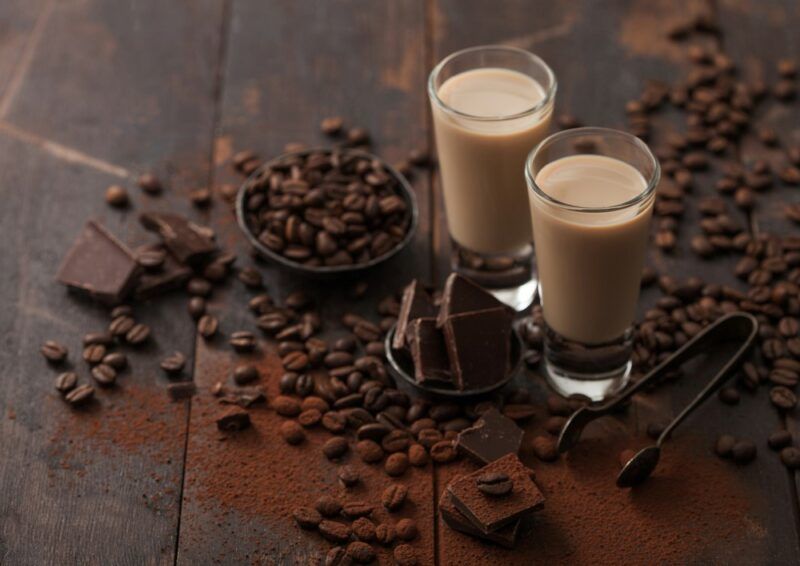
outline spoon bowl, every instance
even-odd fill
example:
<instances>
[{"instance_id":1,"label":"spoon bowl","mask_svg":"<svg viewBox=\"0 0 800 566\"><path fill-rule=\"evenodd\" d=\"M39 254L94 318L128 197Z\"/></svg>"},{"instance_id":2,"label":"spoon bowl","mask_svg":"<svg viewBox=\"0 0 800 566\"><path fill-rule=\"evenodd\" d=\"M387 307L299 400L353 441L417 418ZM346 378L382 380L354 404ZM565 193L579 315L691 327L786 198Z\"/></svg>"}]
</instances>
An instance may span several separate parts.
<instances>
[{"instance_id":1,"label":"spoon bowl","mask_svg":"<svg viewBox=\"0 0 800 566\"><path fill-rule=\"evenodd\" d=\"M628 488L633 487L642 483L652 474L658 463L660 456L660 448L656 445L652 445L642 449L633 456L623 467L617 476L616 485L620 488Z\"/></svg>"}]
</instances>

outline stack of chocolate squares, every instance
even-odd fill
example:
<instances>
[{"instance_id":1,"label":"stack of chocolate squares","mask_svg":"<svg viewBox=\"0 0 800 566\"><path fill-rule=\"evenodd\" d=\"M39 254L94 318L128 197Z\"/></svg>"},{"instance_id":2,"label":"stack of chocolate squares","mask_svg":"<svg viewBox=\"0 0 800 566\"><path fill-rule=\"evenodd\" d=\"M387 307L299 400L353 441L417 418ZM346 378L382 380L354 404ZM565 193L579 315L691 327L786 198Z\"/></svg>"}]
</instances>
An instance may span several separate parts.
<instances>
[{"instance_id":1,"label":"stack of chocolate squares","mask_svg":"<svg viewBox=\"0 0 800 566\"><path fill-rule=\"evenodd\" d=\"M420 385L466 391L483 389L501 381L509 371L509 365L513 311L481 287L463 276L454 273L447 279L438 310L428 291L415 279L404 290L400 311L392 343L394 350L407 350L413 361L415 379Z\"/></svg>"},{"instance_id":2,"label":"stack of chocolate squares","mask_svg":"<svg viewBox=\"0 0 800 566\"><path fill-rule=\"evenodd\" d=\"M169 290L181 287L191 278L195 270L201 270L216 255L219 250L209 229L197 225L180 215L165 213L145 213L140 216L141 225L160 236L161 243L144 246L134 252L116 238L104 227L96 221L88 221L61 265L57 277L59 281L74 291L106 304L115 305L133 296L138 299L145 299Z\"/></svg>"},{"instance_id":3,"label":"stack of chocolate squares","mask_svg":"<svg viewBox=\"0 0 800 566\"><path fill-rule=\"evenodd\" d=\"M517 455L523 438L523 432L514 421L503 415L496 408L489 408L472 427L464 430L458 435L457 446L459 450L484 466L469 475L457 477L447 485L440 498L439 510L444 521L451 528L470 536L511 548L515 546L523 518L543 505L544 497L532 478L532 471L522 464Z\"/></svg>"}]
</instances>

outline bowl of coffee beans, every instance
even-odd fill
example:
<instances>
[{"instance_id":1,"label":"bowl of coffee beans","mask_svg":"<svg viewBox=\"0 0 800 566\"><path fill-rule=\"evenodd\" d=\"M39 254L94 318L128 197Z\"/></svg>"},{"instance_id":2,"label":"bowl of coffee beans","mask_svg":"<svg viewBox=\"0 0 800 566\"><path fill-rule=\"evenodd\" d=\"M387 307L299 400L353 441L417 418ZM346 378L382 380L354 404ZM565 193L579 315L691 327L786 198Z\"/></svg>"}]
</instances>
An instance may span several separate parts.
<instances>
[{"instance_id":1,"label":"bowl of coffee beans","mask_svg":"<svg viewBox=\"0 0 800 566\"><path fill-rule=\"evenodd\" d=\"M237 220L245 235L260 255L295 272L319 276L347 273L369 269L393 257L409 243L417 226L418 210L413 190L407 180L392 167L374 155L359 150L343 149L312 149L284 154L264 164L245 181L238 193L236 203Z\"/></svg>"}]
</instances>

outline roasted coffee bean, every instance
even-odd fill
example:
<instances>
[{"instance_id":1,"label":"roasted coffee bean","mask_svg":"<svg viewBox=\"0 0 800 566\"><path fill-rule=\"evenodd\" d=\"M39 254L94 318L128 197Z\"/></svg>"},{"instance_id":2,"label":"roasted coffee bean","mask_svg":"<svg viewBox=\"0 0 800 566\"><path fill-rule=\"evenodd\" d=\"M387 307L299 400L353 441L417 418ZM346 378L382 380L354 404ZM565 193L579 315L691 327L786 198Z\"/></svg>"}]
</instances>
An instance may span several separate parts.
<instances>
[{"instance_id":1,"label":"roasted coffee bean","mask_svg":"<svg viewBox=\"0 0 800 566\"><path fill-rule=\"evenodd\" d=\"M211 338L216 334L219 325L218 320L214 315L206 314L199 319L197 327L198 331L203 338L207 340Z\"/></svg>"},{"instance_id":2,"label":"roasted coffee bean","mask_svg":"<svg viewBox=\"0 0 800 566\"><path fill-rule=\"evenodd\" d=\"M416 552L412 546L408 544L398 544L393 551L393 557L397 566L418 566L420 562Z\"/></svg>"},{"instance_id":3,"label":"roasted coffee bean","mask_svg":"<svg viewBox=\"0 0 800 566\"><path fill-rule=\"evenodd\" d=\"M327 540L336 543L344 543L350 540L351 533L351 529L345 524L333 521L324 520L318 525L318 529L321 535Z\"/></svg>"},{"instance_id":4,"label":"roasted coffee bean","mask_svg":"<svg viewBox=\"0 0 800 566\"><path fill-rule=\"evenodd\" d=\"M342 409L356 407L363 403L363 395L357 393L353 393L355 394L346 395L336 400L333 405L335 409Z\"/></svg>"},{"instance_id":5,"label":"roasted coffee bean","mask_svg":"<svg viewBox=\"0 0 800 566\"><path fill-rule=\"evenodd\" d=\"M255 268L251 266L247 266L241 269L240 269L237 275L238 279L247 287L251 289L259 289L263 287L263 278L260 272Z\"/></svg>"},{"instance_id":6,"label":"roasted coffee bean","mask_svg":"<svg viewBox=\"0 0 800 566\"><path fill-rule=\"evenodd\" d=\"M64 398L71 406L79 406L88 403L94 396L94 389L91 385L85 384L84 385L80 385L74 388L65 394Z\"/></svg>"},{"instance_id":7,"label":"roasted coffee bean","mask_svg":"<svg viewBox=\"0 0 800 566\"><path fill-rule=\"evenodd\" d=\"M91 375L97 383L103 386L109 386L114 384L117 374L116 370L110 366L101 363L93 367L91 371Z\"/></svg>"},{"instance_id":8,"label":"roasted coffee bean","mask_svg":"<svg viewBox=\"0 0 800 566\"><path fill-rule=\"evenodd\" d=\"M540 435L533 439L532 446L531 444L534 453L539 460L546 462L552 462L558 459L558 453L555 441L549 437Z\"/></svg>"},{"instance_id":9,"label":"roasted coffee bean","mask_svg":"<svg viewBox=\"0 0 800 566\"><path fill-rule=\"evenodd\" d=\"M187 309L191 317L196 320L204 315L206 311L206 304L205 300L201 297L196 296L190 298L187 305Z\"/></svg>"},{"instance_id":10,"label":"roasted coffee bean","mask_svg":"<svg viewBox=\"0 0 800 566\"><path fill-rule=\"evenodd\" d=\"M329 411L323 414L321 422L323 427L328 431L334 434L340 434L344 432L346 427L346 419L344 415L335 411Z\"/></svg>"},{"instance_id":11,"label":"roasted coffee bean","mask_svg":"<svg viewBox=\"0 0 800 566\"><path fill-rule=\"evenodd\" d=\"M371 423L360 426L356 432L357 440L363 440L367 439L379 442L385 436L391 432L392 428L381 423Z\"/></svg>"},{"instance_id":12,"label":"roasted coffee bean","mask_svg":"<svg viewBox=\"0 0 800 566\"><path fill-rule=\"evenodd\" d=\"M124 187L117 185L111 185L106 190L105 195L105 199L108 204L114 207L123 208L129 204L129 195L127 191Z\"/></svg>"},{"instance_id":13,"label":"roasted coffee bean","mask_svg":"<svg viewBox=\"0 0 800 566\"><path fill-rule=\"evenodd\" d=\"M330 549L326 555L324 566L348 566L352 561L348 555L345 548L341 546L335 546Z\"/></svg>"},{"instance_id":14,"label":"roasted coffee bean","mask_svg":"<svg viewBox=\"0 0 800 566\"><path fill-rule=\"evenodd\" d=\"M137 180L138 186L145 192L152 195L156 195L162 193L163 187L159 179L151 173L144 173L139 176Z\"/></svg>"},{"instance_id":15,"label":"roasted coffee bean","mask_svg":"<svg viewBox=\"0 0 800 566\"><path fill-rule=\"evenodd\" d=\"M738 404L740 400L740 396L739 392L736 388L732 387L724 387L719 390L718 395L719 399L724 403L730 405L734 405Z\"/></svg>"},{"instance_id":16,"label":"roasted coffee bean","mask_svg":"<svg viewBox=\"0 0 800 566\"><path fill-rule=\"evenodd\" d=\"M279 415L287 417L294 417L300 414L301 410L300 402L297 399L283 395L281 395L272 400L272 407Z\"/></svg>"},{"instance_id":17,"label":"roasted coffee bean","mask_svg":"<svg viewBox=\"0 0 800 566\"><path fill-rule=\"evenodd\" d=\"M207 187L202 187L190 191L189 195L189 199L193 205L199 208L203 208L209 206L211 203L211 192Z\"/></svg>"},{"instance_id":18,"label":"roasted coffee bean","mask_svg":"<svg viewBox=\"0 0 800 566\"><path fill-rule=\"evenodd\" d=\"M68 392L75 388L77 384L78 378L76 373L72 372L64 372L57 377L55 381L55 386L57 390L63 394Z\"/></svg>"},{"instance_id":19,"label":"roasted coffee bean","mask_svg":"<svg viewBox=\"0 0 800 566\"><path fill-rule=\"evenodd\" d=\"M295 384L295 392L298 396L302 397L306 397L310 395L314 392L315 384L314 378L309 374L303 374L299 375Z\"/></svg>"},{"instance_id":20,"label":"roasted coffee bean","mask_svg":"<svg viewBox=\"0 0 800 566\"><path fill-rule=\"evenodd\" d=\"M757 452L756 446L752 441L746 440L739 440L734 445L731 452L733 459L736 463L743 464L748 463L756 458Z\"/></svg>"},{"instance_id":21,"label":"roasted coffee bean","mask_svg":"<svg viewBox=\"0 0 800 566\"><path fill-rule=\"evenodd\" d=\"M435 462L441 464L451 462L458 456L453 442L449 440L442 440L431 446L429 450L430 458Z\"/></svg>"},{"instance_id":22,"label":"roasted coffee bean","mask_svg":"<svg viewBox=\"0 0 800 566\"><path fill-rule=\"evenodd\" d=\"M396 539L396 531L393 525L386 523L380 523L375 530L375 537L378 543L385 546L391 545Z\"/></svg>"},{"instance_id":23,"label":"roasted coffee bean","mask_svg":"<svg viewBox=\"0 0 800 566\"><path fill-rule=\"evenodd\" d=\"M68 354L67 348L56 341L49 340L44 343L40 349L41 354L45 357L48 362L55 364L63 362L66 358Z\"/></svg>"},{"instance_id":24,"label":"roasted coffee bean","mask_svg":"<svg viewBox=\"0 0 800 566\"><path fill-rule=\"evenodd\" d=\"M536 415L536 409L534 405L528 404L510 404L503 407L503 414L507 417L518 422L524 422Z\"/></svg>"},{"instance_id":25,"label":"roasted coffee bean","mask_svg":"<svg viewBox=\"0 0 800 566\"><path fill-rule=\"evenodd\" d=\"M718 457L727 458L732 456L733 447L736 445L736 441L734 437L728 434L724 434L719 436L715 444L714 451Z\"/></svg>"},{"instance_id":26,"label":"roasted coffee bean","mask_svg":"<svg viewBox=\"0 0 800 566\"><path fill-rule=\"evenodd\" d=\"M320 411L316 409L308 409L303 411L302 411L298 417L298 422L304 427L311 427L316 425L321 421L322 415Z\"/></svg>"},{"instance_id":27,"label":"roasted coffee bean","mask_svg":"<svg viewBox=\"0 0 800 566\"><path fill-rule=\"evenodd\" d=\"M302 443L305 438L305 433L300 425L296 421L290 420L286 420L279 426L279 432L282 438L290 445L296 445Z\"/></svg>"},{"instance_id":28,"label":"roasted coffee bean","mask_svg":"<svg viewBox=\"0 0 800 566\"><path fill-rule=\"evenodd\" d=\"M343 487L352 487L356 485L360 482L360 475L356 468L348 465L343 465L337 471L337 478Z\"/></svg>"},{"instance_id":29,"label":"roasted coffee bean","mask_svg":"<svg viewBox=\"0 0 800 566\"><path fill-rule=\"evenodd\" d=\"M301 403L301 408L303 411L311 409L315 409L322 414L330 410L329 404L323 399L317 396L306 396Z\"/></svg>"},{"instance_id":30,"label":"roasted coffee bean","mask_svg":"<svg viewBox=\"0 0 800 566\"><path fill-rule=\"evenodd\" d=\"M84 348L82 356L85 361L90 364L95 364L100 363L106 354L106 347L102 344L92 344Z\"/></svg>"},{"instance_id":31,"label":"roasted coffee bean","mask_svg":"<svg viewBox=\"0 0 800 566\"><path fill-rule=\"evenodd\" d=\"M428 411L428 416L438 422L448 421L460 415L461 411L461 407L454 403L439 403L431 406Z\"/></svg>"},{"instance_id":32,"label":"roasted coffee bean","mask_svg":"<svg viewBox=\"0 0 800 566\"><path fill-rule=\"evenodd\" d=\"M133 316L133 310L130 305L122 304L123 305L118 305L113 308L110 313L110 317L112 320L119 317L124 316Z\"/></svg>"},{"instance_id":33,"label":"roasted coffee bean","mask_svg":"<svg viewBox=\"0 0 800 566\"><path fill-rule=\"evenodd\" d=\"M348 544L346 552L348 557L354 562L360 564L370 564L375 560L376 556L374 549L370 545L360 541L354 541Z\"/></svg>"},{"instance_id":34,"label":"roasted coffee bean","mask_svg":"<svg viewBox=\"0 0 800 566\"><path fill-rule=\"evenodd\" d=\"M412 444L408 450L408 457L410 465L417 467L422 467L427 465L430 458L425 447L420 444Z\"/></svg>"},{"instance_id":35,"label":"roasted coffee bean","mask_svg":"<svg viewBox=\"0 0 800 566\"><path fill-rule=\"evenodd\" d=\"M174 352L170 357L165 358L159 363L162 370L169 374L178 374L184 369L186 362L186 358L181 352Z\"/></svg>"},{"instance_id":36,"label":"roasted coffee bean","mask_svg":"<svg viewBox=\"0 0 800 566\"><path fill-rule=\"evenodd\" d=\"M276 311L274 312L264 314L258 318L256 323L259 328L264 331L271 334L278 333L288 325L289 320L285 313Z\"/></svg>"},{"instance_id":37,"label":"roasted coffee bean","mask_svg":"<svg viewBox=\"0 0 800 566\"><path fill-rule=\"evenodd\" d=\"M418 535L418 530L416 522L413 519L405 518L398 521L395 526L397 536L400 540L407 541L414 540Z\"/></svg>"},{"instance_id":38,"label":"roasted coffee bean","mask_svg":"<svg viewBox=\"0 0 800 566\"><path fill-rule=\"evenodd\" d=\"M252 332L246 331L237 331L232 333L228 343L233 347L235 351L243 353L250 352L254 350L256 346L256 339Z\"/></svg>"},{"instance_id":39,"label":"roasted coffee bean","mask_svg":"<svg viewBox=\"0 0 800 566\"><path fill-rule=\"evenodd\" d=\"M342 509L342 503L338 499L328 495L321 495L316 501L314 505L315 508L319 513L325 517L333 517L338 516Z\"/></svg>"},{"instance_id":40,"label":"roasted coffee bean","mask_svg":"<svg viewBox=\"0 0 800 566\"><path fill-rule=\"evenodd\" d=\"M311 507L298 507L293 510L292 515L297 524L302 528L308 530L316 529L322 520L322 517L320 513Z\"/></svg>"},{"instance_id":41,"label":"roasted coffee bean","mask_svg":"<svg viewBox=\"0 0 800 566\"><path fill-rule=\"evenodd\" d=\"M409 463L407 454L401 452L397 452L389 455L386 459L384 466L384 470L389 476L396 477L402 476L408 468Z\"/></svg>"},{"instance_id":42,"label":"roasted coffee bean","mask_svg":"<svg viewBox=\"0 0 800 566\"><path fill-rule=\"evenodd\" d=\"M563 427L566 422L566 418L559 416L553 416L548 418L545 422L544 427L547 432L556 436L559 435Z\"/></svg>"},{"instance_id":43,"label":"roasted coffee bean","mask_svg":"<svg viewBox=\"0 0 800 566\"><path fill-rule=\"evenodd\" d=\"M381 461L383 458L384 454L383 450L379 444L371 440L362 440L357 443L355 449L361 459L366 463L375 463Z\"/></svg>"},{"instance_id":44,"label":"roasted coffee bean","mask_svg":"<svg viewBox=\"0 0 800 566\"><path fill-rule=\"evenodd\" d=\"M513 480L507 474L499 472L490 472L482 475L476 478L476 484L479 491L488 496L493 497L499 497L507 495L513 490Z\"/></svg>"},{"instance_id":45,"label":"roasted coffee bean","mask_svg":"<svg viewBox=\"0 0 800 566\"><path fill-rule=\"evenodd\" d=\"M111 367L118 371L122 370L126 367L128 363L127 356L120 352L113 352L105 355L103 359L102 358L102 363Z\"/></svg>"},{"instance_id":46,"label":"roasted coffee bean","mask_svg":"<svg viewBox=\"0 0 800 566\"><path fill-rule=\"evenodd\" d=\"M781 462L789 469L794 470L800 469L800 449L790 445L789 447L783 448L780 453Z\"/></svg>"},{"instance_id":47,"label":"roasted coffee bean","mask_svg":"<svg viewBox=\"0 0 800 566\"><path fill-rule=\"evenodd\" d=\"M233 375L234 382L238 385L244 385L260 379L260 373L257 367L250 365L243 365L235 368Z\"/></svg>"},{"instance_id":48,"label":"roasted coffee bean","mask_svg":"<svg viewBox=\"0 0 800 566\"><path fill-rule=\"evenodd\" d=\"M193 296L208 297L211 293L213 289L212 284L208 280L198 277L194 277L188 281L186 288L187 292Z\"/></svg>"},{"instance_id":49,"label":"roasted coffee bean","mask_svg":"<svg viewBox=\"0 0 800 566\"><path fill-rule=\"evenodd\" d=\"M338 134L341 130L343 126L344 122L343 118L336 116L331 116L323 119L320 123L320 130L325 134L331 136Z\"/></svg>"},{"instance_id":50,"label":"roasted coffee bean","mask_svg":"<svg viewBox=\"0 0 800 566\"><path fill-rule=\"evenodd\" d=\"M782 386L776 386L771 389L769 396L770 396L770 400L775 407L782 411L788 411L794 408L798 402L796 396L789 388Z\"/></svg>"},{"instance_id":51,"label":"roasted coffee bean","mask_svg":"<svg viewBox=\"0 0 800 566\"><path fill-rule=\"evenodd\" d=\"M196 387L193 381L178 381L167 385L167 393L173 401L177 401L190 398L196 393Z\"/></svg>"},{"instance_id":52,"label":"roasted coffee bean","mask_svg":"<svg viewBox=\"0 0 800 566\"><path fill-rule=\"evenodd\" d=\"M333 437L325 442L322 448L324 454L330 461L341 457L347 452L349 447L346 439L342 437Z\"/></svg>"},{"instance_id":53,"label":"roasted coffee bean","mask_svg":"<svg viewBox=\"0 0 800 566\"><path fill-rule=\"evenodd\" d=\"M140 345L147 341L151 332L150 327L142 323L135 323L125 335L126 342L133 345Z\"/></svg>"},{"instance_id":54,"label":"roasted coffee bean","mask_svg":"<svg viewBox=\"0 0 800 566\"><path fill-rule=\"evenodd\" d=\"M780 450L792 443L793 439L792 434L788 430L782 429L783 430L778 430L770 434L768 438L768 446L774 450Z\"/></svg>"},{"instance_id":55,"label":"roasted coffee bean","mask_svg":"<svg viewBox=\"0 0 800 566\"><path fill-rule=\"evenodd\" d=\"M381 499L383 506L390 511L397 511L402 507L408 494L408 489L406 486L399 484L392 484L384 490Z\"/></svg>"},{"instance_id":56,"label":"roasted coffee bean","mask_svg":"<svg viewBox=\"0 0 800 566\"><path fill-rule=\"evenodd\" d=\"M374 509L372 505L363 501L351 501L343 504L341 514L346 518L353 520L361 517L365 517L371 515Z\"/></svg>"}]
</instances>

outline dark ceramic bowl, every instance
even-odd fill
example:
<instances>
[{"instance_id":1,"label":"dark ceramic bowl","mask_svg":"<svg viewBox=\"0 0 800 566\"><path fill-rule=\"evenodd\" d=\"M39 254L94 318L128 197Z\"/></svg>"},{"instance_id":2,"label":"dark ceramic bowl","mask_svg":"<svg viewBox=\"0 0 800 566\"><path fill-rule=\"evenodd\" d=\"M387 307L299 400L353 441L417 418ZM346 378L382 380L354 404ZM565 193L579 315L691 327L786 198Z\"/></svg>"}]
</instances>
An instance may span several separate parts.
<instances>
[{"instance_id":1,"label":"dark ceramic bowl","mask_svg":"<svg viewBox=\"0 0 800 566\"><path fill-rule=\"evenodd\" d=\"M503 379L489 386L478 389L462 390L425 386L417 382L414 376L414 366L410 355L406 352L393 349L392 342L396 326L393 326L387 334L385 340L385 348L389 371L398 383L404 383L419 391L435 397L458 399L481 396L491 393L507 385L521 369L523 348L521 338L516 329L512 327L510 355L510 369Z\"/></svg>"},{"instance_id":2,"label":"dark ceramic bowl","mask_svg":"<svg viewBox=\"0 0 800 566\"><path fill-rule=\"evenodd\" d=\"M384 254L367 262L349 265L335 266L308 266L290 259L268 248L260 242L248 224L244 209L246 196L246 190L249 183L266 170L270 169L273 165L294 157L304 157L310 154L322 153L331 154L333 150L317 148L282 154L259 167L241 186L236 197L235 207L238 224L248 240L261 256L291 271L309 276L323 277L362 272L383 263L396 255L410 243L417 229L419 212L414 192L408 180L394 168L376 156L366 152L354 150L344 150L349 154L356 154L369 159L379 161L396 181L399 194L406 204L409 223L407 232L402 240Z\"/></svg>"}]
</instances>

